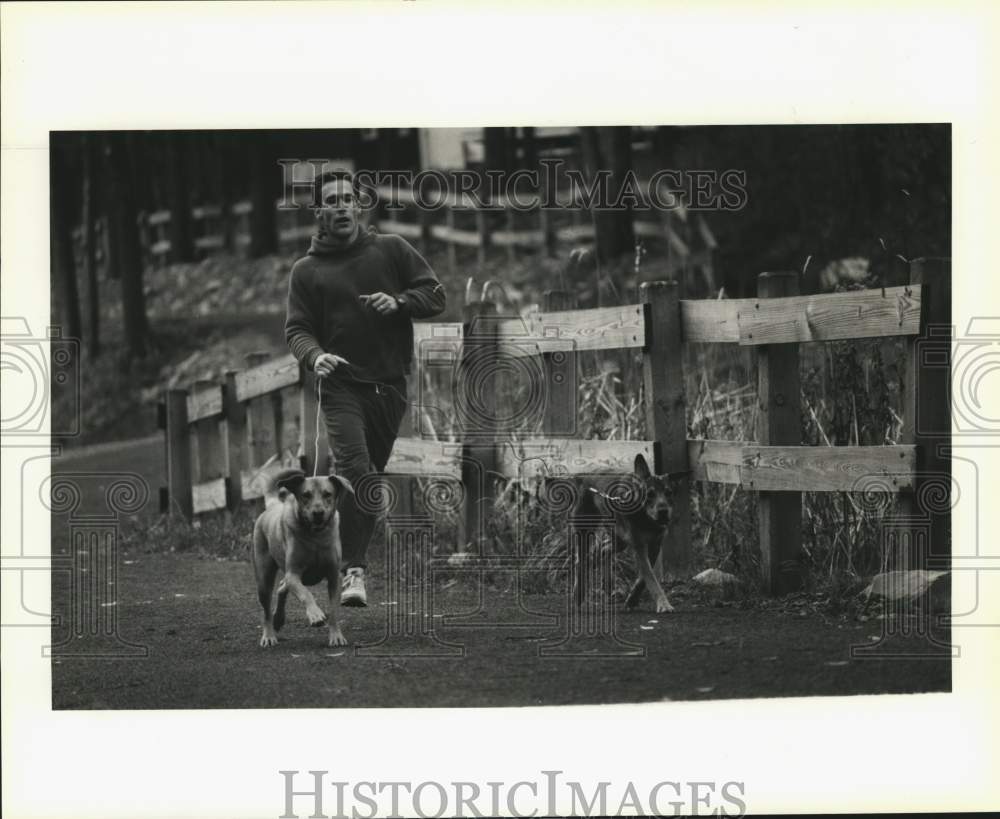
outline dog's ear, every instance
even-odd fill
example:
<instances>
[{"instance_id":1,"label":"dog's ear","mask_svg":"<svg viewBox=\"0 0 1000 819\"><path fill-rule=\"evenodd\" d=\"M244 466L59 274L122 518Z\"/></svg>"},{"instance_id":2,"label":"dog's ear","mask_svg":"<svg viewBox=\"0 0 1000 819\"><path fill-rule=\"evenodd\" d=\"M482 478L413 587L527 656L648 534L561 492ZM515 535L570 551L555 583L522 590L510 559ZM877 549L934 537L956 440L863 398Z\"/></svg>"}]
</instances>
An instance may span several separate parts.
<instances>
[{"instance_id":1,"label":"dog's ear","mask_svg":"<svg viewBox=\"0 0 1000 819\"><path fill-rule=\"evenodd\" d=\"M305 473L297 469L288 469L280 471L275 479L275 484L277 488L284 489L293 494L297 493L306 479Z\"/></svg>"},{"instance_id":2,"label":"dog's ear","mask_svg":"<svg viewBox=\"0 0 1000 819\"><path fill-rule=\"evenodd\" d=\"M634 471L637 477L643 480L647 480L651 477L651 473L643 454L637 454L634 463Z\"/></svg>"},{"instance_id":3,"label":"dog's ear","mask_svg":"<svg viewBox=\"0 0 1000 819\"><path fill-rule=\"evenodd\" d=\"M341 492L348 492L353 495L355 491L352 485L348 479L340 475L330 473L329 478L332 482L340 487Z\"/></svg>"}]
</instances>

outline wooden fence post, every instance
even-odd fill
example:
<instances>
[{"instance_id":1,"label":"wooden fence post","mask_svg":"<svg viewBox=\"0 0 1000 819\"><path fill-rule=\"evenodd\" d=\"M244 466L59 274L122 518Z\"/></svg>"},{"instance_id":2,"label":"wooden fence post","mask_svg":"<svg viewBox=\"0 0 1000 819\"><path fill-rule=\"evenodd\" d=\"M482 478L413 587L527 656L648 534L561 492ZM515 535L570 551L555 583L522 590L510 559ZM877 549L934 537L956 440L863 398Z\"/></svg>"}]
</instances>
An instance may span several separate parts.
<instances>
[{"instance_id":1,"label":"wooden fence post","mask_svg":"<svg viewBox=\"0 0 1000 819\"><path fill-rule=\"evenodd\" d=\"M758 372L758 407L757 440L760 445L801 445L801 414L799 364L799 345L794 343L759 346L757 350ZM770 594L779 595L797 590L801 585L802 515L802 494L794 491L758 491L758 502L761 562L764 584ZM758 279L758 298L770 298L799 295L798 273L794 272L761 273Z\"/></svg>"},{"instance_id":2,"label":"wooden fence post","mask_svg":"<svg viewBox=\"0 0 1000 819\"><path fill-rule=\"evenodd\" d=\"M394 483L396 491L396 503L388 512L392 517L405 519L412 518L416 513L414 499L414 494L420 484L417 477L410 475L382 476Z\"/></svg>"},{"instance_id":3,"label":"wooden fence post","mask_svg":"<svg viewBox=\"0 0 1000 819\"><path fill-rule=\"evenodd\" d=\"M556 239L555 230L552 224L550 212L544 207L544 200L539 206L539 228L542 234L542 248L545 256L551 258L556 257Z\"/></svg>"},{"instance_id":4,"label":"wooden fence post","mask_svg":"<svg viewBox=\"0 0 1000 819\"><path fill-rule=\"evenodd\" d=\"M283 456L286 444L284 434L284 405L282 393L280 390L271 393L269 397L271 405L271 415L274 440L274 451L280 459Z\"/></svg>"},{"instance_id":5,"label":"wooden fence post","mask_svg":"<svg viewBox=\"0 0 1000 819\"><path fill-rule=\"evenodd\" d=\"M223 209L219 205L209 204L191 208L191 222L195 255L200 258L214 251L221 250L225 245Z\"/></svg>"},{"instance_id":6,"label":"wooden fence post","mask_svg":"<svg viewBox=\"0 0 1000 819\"><path fill-rule=\"evenodd\" d=\"M425 256L429 255L432 247L432 234L433 214L428 208L422 207L416 204L418 225L420 226L420 237L419 242L420 252Z\"/></svg>"},{"instance_id":7,"label":"wooden fence post","mask_svg":"<svg viewBox=\"0 0 1000 819\"><path fill-rule=\"evenodd\" d=\"M387 511L394 517L405 518L411 518L414 514L414 508L413 497L417 479L410 475L383 475L382 480L388 481L396 490L397 500L394 506ZM418 422L415 418L412 406L415 377L419 377L419 367L414 365L411 374L406 378L407 388L407 403L397 436L397 438L414 438ZM419 356L419 349L415 349L415 356Z\"/></svg>"},{"instance_id":8,"label":"wooden fence post","mask_svg":"<svg viewBox=\"0 0 1000 819\"><path fill-rule=\"evenodd\" d=\"M516 263L517 259L516 246L514 239L514 234L516 226L515 221L515 211L509 202L504 209L505 227L508 233L508 241L506 247L507 262L512 265Z\"/></svg>"},{"instance_id":9,"label":"wooden fence post","mask_svg":"<svg viewBox=\"0 0 1000 819\"><path fill-rule=\"evenodd\" d=\"M165 395L162 395L157 404L156 415L157 428L163 431L164 435L164 464L169 468L170 441L167 431L167 404ZM159 487L159 510L160 514L165 514L169 512L169 488L166 484Z\"/></svg>"},{"instance_id":10,"label":"wooden fence post","mask_svg":"<svg viewBox=\"0 0 1000 819\"><path fill-rule=\"evenodd\" d=\"M488 217L489 211L481 208L476 210L476 223L479 236L479 243L477 249L477 261L480 268L485 267L487 253L490 243L490 230Z\"/></svg>"},{"instance_id":11,"label":"wooden fence post","mask_svg":"<svg viewBox=\"0 0 1000 819\"><path fill-rule=\"evenodd\" d=\"M538 223L542 236L542 244L543 252L546 257L552 258L556 256L556 250L557 240L555 228L552 219L552 214L546 206L555 202L555 192L550 181L548 174L543 172L541 184L537 192L538 202Z\"/></svg>"},{"instance_id":12,"label":"wooden fence post","mask_svg":"<svg viewBox=\"0 0 1000 819\"><path fill-rule=\"evenodd\" d=\"M226 371L223 393L223 411L227 429L226 441L227 445L226 494L229 512L235 512L242 503L242 483L243 473L249 463L246 434L247 414L245 405L236 399L236 371Z\"/></svg>"},{"instance_id":13,"label":"wooden fence post","mask_svg":"<svg viewBox=\"0 0 1000 819\"><path fill-rule=\"evenodd\" d=\"M264 464L271 455L277 453L276 444L274 402L271 396L265 395L251 399L248 403L248 415L249 421L251 466L258 467ZM268 361L271 357L268 353L257 352L248 354L245 359L248 368L253 368Z\"/></svg>"},{"instance_id":14,"label":"wooden fence post","mask_svg":"<svg viewBox=\"0 0 1000 819\"><path fill-rule=\"evenodd\" d=\"M198 455L197 474L197 482L201 483L224 477L225 471L225 463L219 417L196 420L194 427L196 446ZM197 380L194 384L194 392L198 392L219 389L219 385L209 380Z\"/></svg>"},{"instance_id":15,"label":"wooden fence post","mask_svg":"<svg viewBox=\"0 0 1000 819\"><path fill-rule=\"evenodd\" d=\"M567 430L567 418L577 419L577 379L564 379L558 384L553 377L552 353L543 353L542 357L545 376L546 402L544 409L542 431L542 435L554 435ZM574 309L577 305L576 295L567 291L551 290L543 293L543 311L554 312ZM576 353L560 354L568 356L564 366L557 368L561 371L576 372ZM572 429L577 427L573 422Z\"/></svg>"},{"instance_id":16,"label":"wooden fence post","mask_svg":"<svg viewBox=\"0 0 1000 819\"><path fill-rule=\"evenodd\" d=\"M244 258L248 257L251 239L250 226L250 221L252 210L252 202L244 200L232 204L231 211L235 224L232 230L232 240L233 248Z\"/></svg>"},{"instance_id":17,"label":"wooden fence post","mask_svg":"<svg viewBox=\"0 0 1000 819\"><path fill-rule=\"evenodd\" d=\"M148 217L145 211L140 211L137 215L137 223L138 227L140 248L144 267L152 267L152 258L150 250L152 243L148 221ZM76 237L76 231L74 231L74 237ZM81 229L85 229L85 224Z\"/></svg>"},{"instance_id":18,"label":"wooden fence post","mask_svg":"<svg viewBox=\"0 0 1000 819\"><path fill-rule=\"evenodd\" d=\"M683 367L681 318L678 285L676 281L644 282L640 288L641 300L646 306L646 346L643 356L643 372L647 434L655 443L658 463L651 466L656 473L672 475L673 507L672 522L664 543L663 566L671 575L679 576L688 572L692 565L690 491L690 481L687 448L686 406Z\"/></svg>"},{"instance_id":19,"label":"wooden fence post","mask_svg":"<svg viewBox=\"0 0 1000 819\"><path fill-rule=\"evenodd\" d=\"M153 263L158 266L163 266L173 250L171 240L168 235L171 229L172 213L168 210L162 210L150 214L147 218L147 222L150 228L149 240L151 243L148 249Z\"/></svg>"},{"instance_id":20,"label":"wooden fence post","mask_svg":"<svg viewBox=\"0 0 1000 819\"><path fill-rule=\"evenodd\" d=\"M495 373L499 355L497 313L495 303L475 301L463 307L463 344L458 376L456 399L459 405L460 436L463 442L462 479L465 491L465 534L478 548L485 528L482 524L485 516L483 506L492 500L493 473L497 472L495 416L489 415L496 405Z\"/></svg>"},{"instance_id":21,"label":"wooden fence post","mask_svg":"<svg viewBox=\"0 0 1000 819\"><path fill-rule=\"evenodd\" d=\"M903 391L903 424L901 444L917 444L916 474L912 490L900 494L898 507L901 517L913 519L908 543L895 557L894 569L950 569L951 491L951 457L938 449L951 441L951 346L953 338L951 311L951 260L944 258L922 258L911 261L910 284L921 286L921 316L920 335L907 339ZM930 542L923 542L922 533Z\"/></svg>"},{"instance_id":22,"label":"wooden fence post","mask_svg":"<svg viewBox=\"0 0 1000 819\"><path fill-rule=\"evenodd\" d=\"M167 480L170 503L169 514L181 513L189 522L193 517L191 442L187 407L188 391L181 389L172 389L167 391L166 402L167 463Z\"/></svg>"},{"instance_id":23,"label":"wooden fence post","mask_svg":"<svg viewBox=\"0 0 1000 819\"><path fill-rule=\"evenodd\" d=\"M446 241L449 272L452 276L456 273L457 267L457 252L455 243L452 240L450 234ZM450 205L446 205L446 224L450 231L455 230L455 215L454 210Z\"/></svg>"}]
</instances>

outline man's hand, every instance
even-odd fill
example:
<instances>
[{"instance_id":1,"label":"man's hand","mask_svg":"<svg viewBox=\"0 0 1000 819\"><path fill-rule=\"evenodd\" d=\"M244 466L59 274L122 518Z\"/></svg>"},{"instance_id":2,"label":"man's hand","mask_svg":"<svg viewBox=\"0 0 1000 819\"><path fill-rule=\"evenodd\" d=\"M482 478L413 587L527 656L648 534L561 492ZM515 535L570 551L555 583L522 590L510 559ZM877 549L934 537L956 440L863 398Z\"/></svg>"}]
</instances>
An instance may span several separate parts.
<instances>
[{"instance_id":1,"label":"man's hand","mask_svg":"<svg viewBox=\"0 0 1000 819\"><path fill-rule=\"evenodd\" d=\"M366 301L367 305L375 310L381 315L388 316L398 311L399 307L398 303L394 297L382 292L378 292L367 296L362 296Z\"/></svg>"},{"instance_id":2,"label":"man's hand","mask_svg":"<svg viewBox=\"0 0 1000 819\"><path fill-rule=\"evenodd\" d=\"M326 353L322 353L314 360L314 371L321 377L325 377L333 373L339 365L344 364L351 365L347 360L337 355Z\"/></svg>"}]
</instances>

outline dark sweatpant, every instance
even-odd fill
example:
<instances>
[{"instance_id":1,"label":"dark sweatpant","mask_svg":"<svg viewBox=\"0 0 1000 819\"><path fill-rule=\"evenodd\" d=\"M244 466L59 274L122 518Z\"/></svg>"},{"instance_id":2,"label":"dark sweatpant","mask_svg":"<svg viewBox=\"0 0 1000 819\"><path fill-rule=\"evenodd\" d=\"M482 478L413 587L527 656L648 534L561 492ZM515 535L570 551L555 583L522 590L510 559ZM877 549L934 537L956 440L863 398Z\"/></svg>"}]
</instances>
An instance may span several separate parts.
<instances>
[{"instance_id":1,"label":"dark sweatpant","mask_svg":"<svg viewBox=\"0 0 1000 819\"><path fill-rule=\"evenodd\" d=\"M333 453L333 471L347 478L356 489L358 497L347 494L339 504L341 538L343 553L343 568L366 567L366 554L375 524L376 515L372 500L380 495L369 476L384 471L406 410L406 379L377 387L373 384L353 382L331 375L322 382L321 404Z\"/></svg>"}]
</instances>

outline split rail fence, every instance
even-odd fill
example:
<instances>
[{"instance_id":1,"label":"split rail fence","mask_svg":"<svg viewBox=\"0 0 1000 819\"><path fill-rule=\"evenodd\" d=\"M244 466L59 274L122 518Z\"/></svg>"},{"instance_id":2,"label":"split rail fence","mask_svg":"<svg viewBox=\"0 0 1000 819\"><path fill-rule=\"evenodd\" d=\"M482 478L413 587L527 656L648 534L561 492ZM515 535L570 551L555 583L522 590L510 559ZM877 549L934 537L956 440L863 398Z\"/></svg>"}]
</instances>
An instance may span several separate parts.
<instances>
[{"instance_id":1,"label":"split rail fence","mask_svg":"<svg viewBox=\"0 0 1000 819\"><path fill-rule=\"evenodd\" d=\"M912 262L910 285L818 295L799 295L798 273L761 273L756 298L728 300L682 300L675 282L644 283L641 304L578 310L570 293L548 292L544 310L525 319L498 316L492 302L467 304L462 323L416 323L416 373L433 362L454 362L458 398L490 408L496 384L484 375L483 363L518 357L536 362L545 384L540 436L518 439L518 457L487 413L466 413L461 442L430 441L414 435L416 418L406 419L385 475L462 481L464 537L474 540L483 530L484 510L494 496L488 476L523 477L628 472L640 452L662 473L676 478L674 521L665 544L666 567L685 571L691 563L690 480L736 485L757 495L762 570L766 587L776 594L795 589L801 581L802 492L897 493L904 517L912 522L898 547L928 555L928 543L947 541L948 516L938 515L928 522L918 508L923 482L951 473L943 445L949 436L950 260L923 259ZM167 484L162 501L184 516L237 507L261 494L251 479L257 467L289 446L282 391L297 393L298 449L303 468L312 471L316 418L315 382L290 355L268 361L257 355L246 369L228 373L224 383L197 383L193 390L175 389L166 393L162 422L166 435ZM889 336L906 337L903 443L889 446L801 446L799 344ZM758 363L756 441L688 439L682 345L706 343L752 346ZM622 349L641 350L649 440L581 440L554 435L577 406L575 379L558 377L577 365L577 352ZM328 448L322 446L320 469L328 468Z\"/></svg>"},{"instance_id":2,"label":"split rail fence","mask_svg":"<svg viewBox=\"0 0 1000 819\"><path fill-rule=\"evenodd\" d=\"M476 208L470 198L450 193L434 198L429 207L418 207L415 195L407 189L377 188L380 206L371 219L381 232L396 233L416 243L427 254L437 244L446 246L450 268L457 269L459 248L473 249L480 265L491 248L503 248L511 262L522 251L555 255L557 244L594 241L594 226L578 191L560 190L556 200L575 205L568 209L570 224L554 224L552 211L541 208L538 195L521 196L516 204L503 197L493 200L487 208ZM702 214L679 209L671 211L653 210L637 212L632 226L637 239L664 243L671 265L700 270L709 291L714 290L713 260L717 242ZM192 243L201 258L227 249L245 255L250 246L250 226L254 204L243 199L230 205L204 204L191 208ZM283 200L276 201L276 218L279 247L285 252L305 252L315 231L315 218L305 199L298 199L296 208L279 208ZM172 248L170 236L171 211L164 209L139 216L141 242L148 265L163 266L170 260ZM77 246L82 245L82 228L75 230ZM387 202L398 204L399 208L385 208Z\"/></svg>"}]
</instances>

